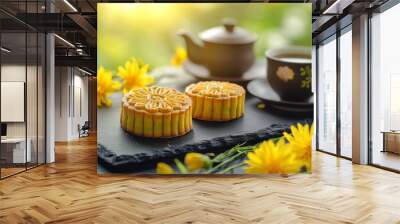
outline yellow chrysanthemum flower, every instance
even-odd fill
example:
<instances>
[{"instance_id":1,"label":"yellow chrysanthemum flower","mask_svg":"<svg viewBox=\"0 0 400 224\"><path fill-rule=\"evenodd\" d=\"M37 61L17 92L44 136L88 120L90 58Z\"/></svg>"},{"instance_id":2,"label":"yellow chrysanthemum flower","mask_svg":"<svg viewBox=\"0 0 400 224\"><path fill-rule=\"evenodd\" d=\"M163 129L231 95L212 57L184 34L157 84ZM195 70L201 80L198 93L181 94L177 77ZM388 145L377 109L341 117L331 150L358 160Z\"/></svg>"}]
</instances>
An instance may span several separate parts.
<instances>
[{"instance_id":1,"label":"yellow chrysanthemum flower","mask_svg":"<svg viewBox=\"0 0 400 224\"><path fill-rule=\"evenodd\" d=\"M165 163L161 162L157 164L156 170L157 174L174 174L175 172L172 167Z\"/></svg>"},{"instance_id":2,"label":"yellow chrysanthemum flower","mask_svg":"<svg viewBox=\"0 0 400 224\"><path fill-rule=\"evenodd\" d=\"M179 48L176 48L174 56L171 59L171 64L178 67L182 65L182 64L187 58L187 54L186 49L182 47L177 47Z\"/></svg>"},{"instance_id":3,"label":"yellow chrysanthemum flower","mask_svg":"<svg viewBox=\"0 0 400 224\"><path fill-rule=\"evenodd\" d=\"M189 171L192 171L208 167L210 164L210 160L208 156L199 153L191 152L186 154L184 161Z\"/></svg>"},{"instance_id":4,"label":"yellow chrysanthemum flower","mask_svg":"<svg viewBox=\"0 0 400 224\"><path fill-rule=\"evenodd\" d=\"M108 98L109 95L114 92L120 88L120 83L116 81L113 81L112 76L112 72L105 69L102 66L98 69L97 74L97 106L100 107L104 105L105 106L110 106L112 105L112 101Z\"/></svg>"},{"instance_id":5,"label":"yellow chrysanthemum flower","mask_svg":"<svg viewBox=\"0 0 400 224\"><path fill-rule=\"evenodd\" d=\"M257 108L262 110L266 108L266 105L264 103L260 103L258 104L257 104L256 108L257 106Z\"/></svg>"},{"instance_id":6,"label":"yellow chrysanthemum flower","mask_svg":"<svg viewBox=\"0 0 400 224\"><path fill-rule=\"evenodd\" d=\"M244 162L248 165L245 168L245 172L249 174L284 174L299 173L302 165L301 161L297 159L295 154L291 152L289 145L285 143L284 139L281 139L275 144L273 140L265 141L258 146L254 151L247 154L248 159Z\"/></svg>"},{"instance_id":7,"label":"yellow chrysanthemum flower","mask_svg":"<svg viewBox=\"0 0 400 224\"><path fill-rule=\"evenodd\" d=\"M297 127L293 125L291 127L291 134L285 132L284 135L285 139L288 141L291 146L291 148L292 152L296 154L297 158L304 161L304 165L306 166L307 171L311 171L312 142L312 138L314 130L314 126L313 124L310 128L309 124L305 124L304 126L301 124L297 124Z\"/></svg>"},{"instance_id":8,"label":"yellow chrysanthemum flower","mask_svg":"<svg viewBox=\"0 0 400 224\"><path fill-rule=\"evenodd\" d=\"M135 59L131 59L125 63L124 67L120 66L118 68L118 73L119 77L123 80L123 88L124 94L125 94L132 89L137 88L143 87L153 83L155 79L151 76L147 74L149 67L149 65L140 63L140 62Z\"/></svg>"}]
</instances>

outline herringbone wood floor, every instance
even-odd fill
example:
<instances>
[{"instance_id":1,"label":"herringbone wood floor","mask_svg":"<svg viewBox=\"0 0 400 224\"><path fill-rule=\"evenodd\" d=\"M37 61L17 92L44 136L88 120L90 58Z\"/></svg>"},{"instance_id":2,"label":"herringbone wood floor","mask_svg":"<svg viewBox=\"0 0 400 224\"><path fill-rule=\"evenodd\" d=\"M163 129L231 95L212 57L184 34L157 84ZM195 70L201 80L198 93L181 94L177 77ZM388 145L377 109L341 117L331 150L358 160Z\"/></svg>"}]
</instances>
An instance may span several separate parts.
<instances>
[{"instance_id":1,"label":"herringbone wood floor","mask_svg":"<svg viewBox=\"0 0 400 224\"><path fill-rule=\"evenodd\" d=\"M367 166L352 165L349 161L320 153L314 153L314 172L310 175L295 175L287 178L279 176L235 177L167 177L96 176L96 139L92 137L80 141L57 145L57 163L40 167L10 178L0 181L0 223L165 223L341 223L400 223L400 175Z\"/></svg>"}]
</instances>

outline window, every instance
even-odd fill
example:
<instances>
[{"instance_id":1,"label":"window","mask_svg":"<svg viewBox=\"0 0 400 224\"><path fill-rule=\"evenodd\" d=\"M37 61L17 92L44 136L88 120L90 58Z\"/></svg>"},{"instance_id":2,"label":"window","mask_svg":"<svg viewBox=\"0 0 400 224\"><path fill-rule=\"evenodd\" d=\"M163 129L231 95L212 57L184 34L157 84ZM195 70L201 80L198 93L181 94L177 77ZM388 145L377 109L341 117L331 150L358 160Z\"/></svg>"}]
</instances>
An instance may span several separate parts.
<instances>
[{"instance_id":1,"label":"window","mask_svg":"<svg viewBox=\"0 0 400 224\"><path fill-rule=\"evenodd\" d=\"M318 113L317 117L318 121L318 149L324 151L332 153L336 153L336 90L336 78L337 74L336 69L336 36L334 36L319 46L318 51L318 98Z\"/></svg>"},{"instance_id":2,"label":"window","mask_svg":"<svg viewBox=\"0 0 400 224\"><path fill-rule=\"evenodd\" d=\"M2 129L2 137L0 147L0 179L10 176L45 163L45 60L46 56L45 49L45 35L32 28L32 29L7 14L0 12L0 17L9 21L12 27L6 23L0 24L0 45L1 49L0 56L0 89L1 95L0 114L2 115L0 121ZM18 5L22 11L20 12L34 13L39 12L43 1L27 2L20 1ZM0 6L10 4L1 1Z\"/></svg>"},{"instance_id":3,"label":"window","mask_svg":"<svg viewBox=\"0 0 400 224\"><path fill-rule=\"evenodd\" d=\"M397 170L400 170L400 105L399 101L400 91L400 65L398 55L400 51L400 32L396 28L400 19L400 5L397 5L379 14L375 14L371 19L371 42L371 53L371 82L370 115L371 125L370 136L372 141L370 159L373 164Z\"/></svg>"},{"instance_id":4,"label":"window","mask_svg":"<svg viewBox=\"0 0 400 224\"><path fill-rule=\"evenodd\" d=\"M345 157L352 158L352 36L351 25L342 32L340 39L340 154Z\"/></svg>"}]
</instances>

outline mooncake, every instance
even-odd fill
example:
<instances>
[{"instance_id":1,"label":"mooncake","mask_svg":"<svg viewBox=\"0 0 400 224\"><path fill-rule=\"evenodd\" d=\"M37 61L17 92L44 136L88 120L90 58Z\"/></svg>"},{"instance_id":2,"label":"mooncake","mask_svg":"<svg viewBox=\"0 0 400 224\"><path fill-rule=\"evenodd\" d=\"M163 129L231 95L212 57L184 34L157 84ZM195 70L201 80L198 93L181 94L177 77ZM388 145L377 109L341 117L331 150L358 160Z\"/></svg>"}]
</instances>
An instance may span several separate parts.
<instances>
[{"instance_id":1,"label":"mooncake","mask_svg":"<svg viewBox=\"0 0 400 224\"><path fill-rule=\"evenodd\" d=\"M193 118L201 120L212 121L228 121L242 117L244 113L245 93L244 88L234 83L215 81L205 81L192 84L186 87L185 92L192 100L193 110Z\"/></svg>"},{"instance_id":2,"label":"mooncake","mask_svg":"<svg viewBox=\"0 0 400 224\"><path fill-rule=\"evenodd\" d=\"M191 98L175 89L171 88L155 86L147 87L134 89L129 92L123 97L122 102L121 117L120 121L122 129L134 135L153 138L169 138L184 135L192 130L192 103Z\"/></svg>"}]
</instances>

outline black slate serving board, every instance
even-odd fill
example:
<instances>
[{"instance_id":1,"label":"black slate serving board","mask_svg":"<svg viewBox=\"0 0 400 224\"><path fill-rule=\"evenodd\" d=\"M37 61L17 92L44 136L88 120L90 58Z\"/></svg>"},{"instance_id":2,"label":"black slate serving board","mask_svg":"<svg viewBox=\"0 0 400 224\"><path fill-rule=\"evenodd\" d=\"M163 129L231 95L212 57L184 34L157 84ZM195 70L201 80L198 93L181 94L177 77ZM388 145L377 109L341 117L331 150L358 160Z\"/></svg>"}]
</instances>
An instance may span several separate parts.
<instances>
[{"instance_id":1,"label":"black slate serving board","mask_svg":"<svg viewBox=\"0 0 400 224\"><path fill-rule=\"evenodd\" d=\"M99 173L112 172L129 172L152 173L156 163L160 161L169 161L174 158L180 158L189 151L212 152L220 152L243 142L254 144L259 141L273 137L277 137L281 135L283 131L288 129L289 124L312 119L313 114L303 114L282 112L275 110L267 105L265 109L258 109L257 106L261 101L247 94L245 108L245 116L237 120L226 122L210 122L193 120L193 130L184 136L168 139L152 139L133 136L121 129L119 121L120 117L120 101L122 96L121 92L112 94L113 106L109 108L102 108L98 109L98 125L97 140L99 144L98 151L99 166L98 169ZM183 75L158 84L158 85L175 87L182 91L186 85L194 81L192 78Z\"/></svg>"}]
</instances>

